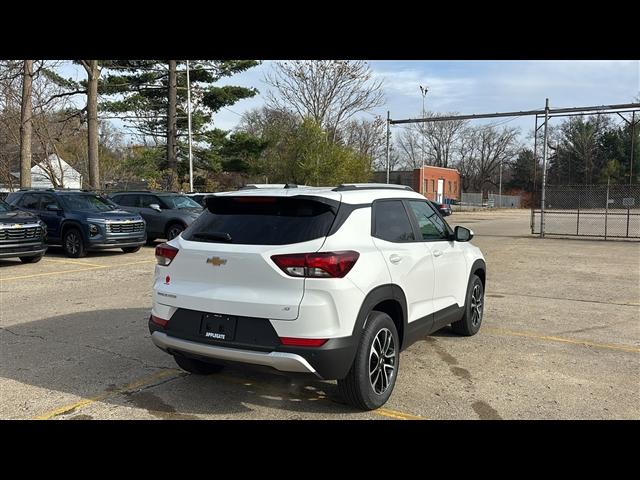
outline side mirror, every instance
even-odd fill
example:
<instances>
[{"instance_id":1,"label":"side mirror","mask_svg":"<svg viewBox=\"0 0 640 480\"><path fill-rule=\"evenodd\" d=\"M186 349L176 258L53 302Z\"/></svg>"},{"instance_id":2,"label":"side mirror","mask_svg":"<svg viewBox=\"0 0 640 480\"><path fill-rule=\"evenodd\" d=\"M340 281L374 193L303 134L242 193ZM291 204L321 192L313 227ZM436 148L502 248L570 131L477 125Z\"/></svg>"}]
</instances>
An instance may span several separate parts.
<instances>
[{"instance_id":1,"label":"side mirror","mask_svg":"<svg viewBox=\"0 0 640 480\"><path fill-rule=\"evenodd\" d=\"M454 232L454 237L455 241L464 242L470 241L472 239L474 235L473 231L465 227L461 226L456 226Z\"/></svg>"},{"instance_id":2,"label":"side mirror","mask_svg":"<svg viewBox=\"0 0 640 480\"><path fill-rule=\"evenodd\" d=\"M46 210L49 211L58 212L62 210L62 209L54 204L49 204L46 206Z\"/></svg>"},{"instance_id":3,"label":"side mirror","mask_svg":"<svg viewBox=\"0 0 640 480\"><path fill-rule=\"evenodd\" d=\"M160 205L153 203L155 204L150 204L149 207L150 208L159 212L161 211Z\"/></svg>"}]
</instances>

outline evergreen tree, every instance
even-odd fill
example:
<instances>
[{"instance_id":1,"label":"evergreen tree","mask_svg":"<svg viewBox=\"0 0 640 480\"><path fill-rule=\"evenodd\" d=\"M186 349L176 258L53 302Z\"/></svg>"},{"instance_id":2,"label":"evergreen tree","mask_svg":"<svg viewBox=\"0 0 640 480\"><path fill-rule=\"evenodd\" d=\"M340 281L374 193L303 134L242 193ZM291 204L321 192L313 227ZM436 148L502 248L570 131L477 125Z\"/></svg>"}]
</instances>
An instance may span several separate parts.
<instances>
[{"instance_id":1,"label":"evergreen tree","mask_svg":"<svg viewBox=\"0 0 640 480\"><path fill-rule=\"evenodd\" d=\"M158 167L166 172L164 188L176 188L175 178L181 179L186 171L186 162L176 163L176 159L185 159L187 155L187 99L186 66L184 61L154 60L106 61L104 65L108 72L100 83L100 93L108 99L101 104L101 110L113 113L130 123L141 137L158 148L168 149L167 155ZM211 161L217 156L207 151L219 149L224 136L210 127L213 114L222 108L232 105L241 99L253 97L258 91L253 88L214 85L221 79L242 72L258 64L255 60L190 60L191 101L193 142L198 144L193 153L205 157L195 162L213 168ZM175 88L170 88L173 84L173 67L175 66ZM169 122L169 118L175 118L175 126ZM175 91L175 110L172 96Z\"/></svg>"}]
</instances>

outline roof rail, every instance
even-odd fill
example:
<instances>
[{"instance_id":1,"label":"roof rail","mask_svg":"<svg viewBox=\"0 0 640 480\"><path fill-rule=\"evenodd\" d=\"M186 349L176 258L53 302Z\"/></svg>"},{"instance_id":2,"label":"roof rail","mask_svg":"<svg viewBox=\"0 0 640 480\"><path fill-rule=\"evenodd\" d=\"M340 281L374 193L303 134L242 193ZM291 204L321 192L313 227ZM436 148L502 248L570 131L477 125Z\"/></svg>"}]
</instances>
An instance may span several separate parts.
<instances>
[{"instance_id":1,"label":"roof rail","mask_svg":"<svg viewBox=\"0 0 640 480\"><path fill-rule=\"evenodd\" d=\"M354 184L341 184L331 190L336 192L345 191L366 190L379 189L402 190L411 191L415 191L410 187L405 185L389 184L367 183Z\"/></svg>"},{"instance_id":2,"label":"roof rail","mask_svg":"<svg viewBox=\"0 0 640 480\"><path fill-rule=\"evenodd\" d=\"M117 191L110 192L110 194L121 193L150 193L153 191L149 190L115 190ZM166 193L170 193L172 192L168 192Z\"/></svg>"}]
</instances>

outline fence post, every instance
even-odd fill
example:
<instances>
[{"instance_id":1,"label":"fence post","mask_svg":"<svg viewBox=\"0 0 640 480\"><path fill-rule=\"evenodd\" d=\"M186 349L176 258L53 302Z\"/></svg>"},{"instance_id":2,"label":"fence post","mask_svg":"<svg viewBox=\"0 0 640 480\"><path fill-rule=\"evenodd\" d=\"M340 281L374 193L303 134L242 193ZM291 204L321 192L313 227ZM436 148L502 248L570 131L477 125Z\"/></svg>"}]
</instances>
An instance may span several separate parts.
<instances>
[{"instance_id":1,"label":"fence post","mask_svg":"<svg viewBox=\"0 0 640 480\"><path fill-rule=\"evenodd\" d=\"M608 215L609 195L609 191L610 177L608 177L606 195L605 219L605 237L604 235L605 241L607 238L607 231Z\"/></svg>"},{"instance_id":2,"label":"fence post","mask_svg":"<svg viewBox=\"0 0 640 480\"><path fill-rule=\"evenodd\" d=\"M580 210L580 204L581 194L581 190L578 190L578 204L577 217L576 236L579 236L579 228Z\"/></svg>"}]
</instances>

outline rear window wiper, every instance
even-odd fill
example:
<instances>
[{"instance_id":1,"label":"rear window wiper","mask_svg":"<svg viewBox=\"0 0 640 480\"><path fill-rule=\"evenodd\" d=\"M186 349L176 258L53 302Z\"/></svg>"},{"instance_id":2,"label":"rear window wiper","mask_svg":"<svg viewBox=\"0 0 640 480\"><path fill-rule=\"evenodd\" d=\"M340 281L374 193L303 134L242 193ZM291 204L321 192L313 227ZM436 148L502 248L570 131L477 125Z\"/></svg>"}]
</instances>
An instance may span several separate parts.
<instances>
[{"instance_id":1,"label":"rear window wiper","mask_svg":"<svg viewBox=\"0 0 640 480\"><path fill-rule=\"evenodd\" d=\"M230 243L232 242L232 238L230 234L226 232L202 232L200 233L193 233L193 237L205 240L213 241L217 241Z\"/></svg>"}]
</instances>

